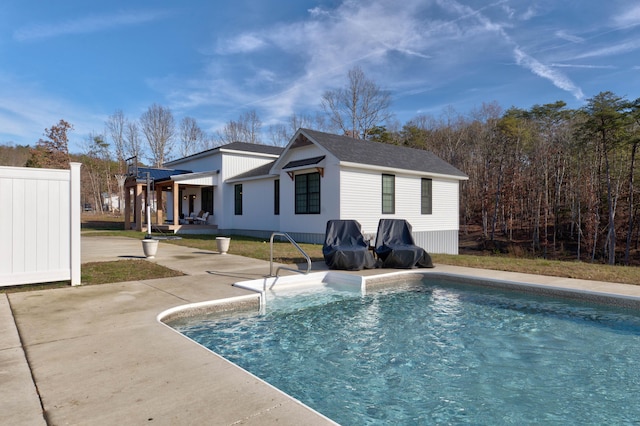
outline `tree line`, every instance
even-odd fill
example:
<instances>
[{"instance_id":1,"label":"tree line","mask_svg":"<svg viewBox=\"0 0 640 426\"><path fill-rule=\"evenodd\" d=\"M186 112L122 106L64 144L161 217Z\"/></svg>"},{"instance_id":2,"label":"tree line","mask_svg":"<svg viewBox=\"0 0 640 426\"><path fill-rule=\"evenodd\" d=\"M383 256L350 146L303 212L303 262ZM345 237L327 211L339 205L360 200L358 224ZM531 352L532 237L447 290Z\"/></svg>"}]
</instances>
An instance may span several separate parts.
<instances>
[{"instance_id":1,"label":"tree line","mask_svg":"<svg viewBox=\"0 0 640 426\"><path fill-rule=\"evenodd\" d=\"M88 135L78 161L84 162L83 173L96 205L100 205L100 194L114 190L116 173L124 173L124 159L131 157L145 158L158 167L172 157L181 157L235 141L285 145L298 128L304 127L387 143L429 150L469 175L469 180L461 184L460 222L464 233L479 229L483 244L493 248L496 241L527 241L527 251L536 256L630 264L639 260L640 232L638 217L635 158L640 138L640 99L632 101L608 91L588 99L583 109L568 109L563 101L523 109L515 108L504 110L496 103L487 103L465 115L447 107L439 116L418 115L401 126L390 112L390 93L367 78L359 67L349 70L346 87L325 91L316 116L292 114L285 123L270 126L267 132L262 132L260 119L255 111L246 112L213 134L207 134L192 117L184 117L176 127L172 111L155 103L136 120L128 118L119 109L107 119L104 133ZM66 132L73 128L62 119L57 125L45 131L46 138L39 141L28 160L30 166L44 165L45 158L59 163L58 151L66 152Z\"/></svg>"},{"instance_id":2,"label":"tree line","mask_svg":"<svg viewBox=\"0 0 640 426\"><path fill-rule=\"evenodd\" d=\"M572 257L579 260L602 261L612 265L618 263L631 264L633 252L637 264L640 239L638 223L638 198L636 157L640 135L640 100L631 101L610 92L603 92L591 98L582 109L567 109L564 101L534 106L527 110L512 107L504 112L497 104L486 104L466 117L447 109L441 117L419 116L408 122L398 131L391 132L379 127L372 137L381 141L432 151L470 176L461 186L461 229L466 232L473 226L479 227L484 241L492 242L500 238L510 241L523 240L528 242L530 252L541 257Z\"/></svg>"}]
</instances>

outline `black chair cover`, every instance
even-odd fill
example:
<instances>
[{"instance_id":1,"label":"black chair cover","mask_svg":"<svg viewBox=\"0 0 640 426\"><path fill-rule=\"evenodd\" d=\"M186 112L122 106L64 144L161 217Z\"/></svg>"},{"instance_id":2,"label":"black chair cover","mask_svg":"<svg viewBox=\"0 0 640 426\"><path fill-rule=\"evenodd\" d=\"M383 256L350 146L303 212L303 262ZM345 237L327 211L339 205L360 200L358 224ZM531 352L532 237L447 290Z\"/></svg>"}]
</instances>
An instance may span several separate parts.
<instances>
[{"instance_id":1,"label":"black chair cover","mask_svg":"<svg viewBox=\"0 0 640 426\"><path fill-rule=\"evenodd\" d=\"M375 249L376 254L382 262L382 267L387 268L411 268L415 267L432 268L433 266L430 256L423 248L415 245L411 231L411 226L406 220L398 219L380 219L376 238Z\"/></svg>"},{"instance_id":2,"label":"black chair cover","mask_svg":"<svg viewBox=\"0 0 640 426\"><path fill-rule=\"evenodd\" d=\"M351 270L358 270L375 267L375 261L372 254L368 249L368 245L364 240L361 230L360 224L354 220L330 220L327 223L323 253L327 265L330 269Z\"/></svg>"}]
</instances>

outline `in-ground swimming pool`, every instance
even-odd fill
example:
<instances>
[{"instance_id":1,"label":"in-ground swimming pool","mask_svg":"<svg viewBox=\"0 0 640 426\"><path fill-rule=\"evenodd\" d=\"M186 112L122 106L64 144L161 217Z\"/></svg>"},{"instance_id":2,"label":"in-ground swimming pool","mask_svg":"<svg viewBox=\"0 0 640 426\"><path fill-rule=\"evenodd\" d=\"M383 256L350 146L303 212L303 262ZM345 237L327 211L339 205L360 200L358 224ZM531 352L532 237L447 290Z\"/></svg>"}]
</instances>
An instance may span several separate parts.
<instances>
[{"instance_id":1,"label":"in-ground swimming pool","mask_svg":"<svg viewBox=\"0 0 640 426\"><path fill-rule=\"evenodd\" d=\"M424 279L420 282L406 282L366 293L332 290L310 291L288 297L280 296L268 306L264 315L250 313L218 314L178 320L171 324L174 328L337 422L345 425L461 423L485 424L620 424L637 422L640 418L640 405L636 403L640 390L640 316L637 311L484 287L465 285L443 280Z\"/></svg>"}]
</instances>

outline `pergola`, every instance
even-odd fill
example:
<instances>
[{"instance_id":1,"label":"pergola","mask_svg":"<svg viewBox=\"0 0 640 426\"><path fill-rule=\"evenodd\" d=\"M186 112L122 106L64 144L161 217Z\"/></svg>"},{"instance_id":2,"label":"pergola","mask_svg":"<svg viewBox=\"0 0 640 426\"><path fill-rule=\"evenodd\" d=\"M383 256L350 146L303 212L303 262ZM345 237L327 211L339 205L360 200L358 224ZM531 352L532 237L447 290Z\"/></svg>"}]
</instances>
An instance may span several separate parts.
<instances>
[{"instance_id":1,"label":"pergola","mask_svg":"<svg viewBox=\"0 0 640 426\"><path fill-rule=\"evenodd\" d=\"M143 225L143 217L145 217L145 200L151 200L151 191L155 191L155 218L151 218L153 223L160 226L165 226L164 193L169 192L173 193L171 211L173 215L173 222L165 224L169 230L175 231L180 225L177 220L180 209L180 190L190 186L217 186L218 171L192 173L188 170L179 170L158 168L136 167L129 167L129 173L124 184L124 199L125 203L124 216L124 229L132 229L139 231L146 229Z\"/></svg>"}]
</instances>

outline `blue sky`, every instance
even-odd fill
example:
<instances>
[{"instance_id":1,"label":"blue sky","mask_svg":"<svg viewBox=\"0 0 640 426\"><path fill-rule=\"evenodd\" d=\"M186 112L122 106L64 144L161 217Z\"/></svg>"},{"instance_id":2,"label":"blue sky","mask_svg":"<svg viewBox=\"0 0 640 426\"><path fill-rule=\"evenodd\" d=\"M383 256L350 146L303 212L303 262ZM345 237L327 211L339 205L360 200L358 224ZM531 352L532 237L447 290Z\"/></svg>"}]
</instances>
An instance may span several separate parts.
<instances>
[{"instance_id":1,"label":"blue sky","mask_svg":"<svg viewBox=\"0 0 640 426\"><path fill-rule=\"evenodd\" d=\"M130 119L137 119L153 102L171 109L177 121L186 116L194 117L205 131L213 133L248 110L256 110L265 131L269 125L286 122L293 113L314 115L319 109L323 91L345 86L347 71L358 64L371 80L392 93L392 109L400 125L420 114L440 115L449 106L464 115L486 102L497 101L504 109L513 106L525 108L562 99L575 109L602 90L632 99L640 97L640 4L635 0L545 0L537 1L505 0L491 3L483 0L328 0L140 1L136 0L100 2L82 0L46 2L31 0L4 0L0 6L0 144L35 144L45 129L63 118L74 125L69 149L76 153L90 132L103 133L105 120L119 108Z\"/></svg>"}]
</instances>

